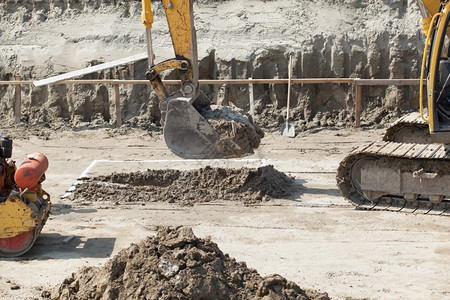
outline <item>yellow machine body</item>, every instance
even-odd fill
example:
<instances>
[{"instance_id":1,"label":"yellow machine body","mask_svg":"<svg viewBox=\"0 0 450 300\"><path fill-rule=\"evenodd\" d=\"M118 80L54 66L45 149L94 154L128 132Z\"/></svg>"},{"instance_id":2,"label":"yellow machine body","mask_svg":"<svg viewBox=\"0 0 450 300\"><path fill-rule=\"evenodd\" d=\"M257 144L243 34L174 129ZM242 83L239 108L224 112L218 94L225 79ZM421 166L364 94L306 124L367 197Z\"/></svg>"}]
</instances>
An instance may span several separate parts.
<instances>
[{"instance_id":1,"label":"yellow machine body","mask_svg":"<svg viewBox=\"0 0 450 300\"><path fill-rule=\"evenodd\" d=\"M18 234L33 230L33 229L39 225L40 220L39 216L37 212L33 210L20 199L14 196L10 196L4 203L0 203L0 218L2 221L0 225L0 238L9 238L17 236Z\"/></svg>"},{"instance_id":2,"label":"yellow machine body","mask_svg":"<svg viewBox=\"0 0 450 300\"><path fill-rule=\"evenodd\" d=\"M427 36L422 65L420 93L420 110L422 117L428 124L431 138L434 142L448 144L450 143L450 116L445 108L447 100L450 95L450 63L449 59L450 41L450 29L449 25L450 19L450 4L446 1L423 1L424 5L427 9L428 13L429 24L427 32ZM425 80L427 80L426 89L426 93L427 105L425 110L423 100L424 96L423 89Z\"/></svg>"}]
</instances>

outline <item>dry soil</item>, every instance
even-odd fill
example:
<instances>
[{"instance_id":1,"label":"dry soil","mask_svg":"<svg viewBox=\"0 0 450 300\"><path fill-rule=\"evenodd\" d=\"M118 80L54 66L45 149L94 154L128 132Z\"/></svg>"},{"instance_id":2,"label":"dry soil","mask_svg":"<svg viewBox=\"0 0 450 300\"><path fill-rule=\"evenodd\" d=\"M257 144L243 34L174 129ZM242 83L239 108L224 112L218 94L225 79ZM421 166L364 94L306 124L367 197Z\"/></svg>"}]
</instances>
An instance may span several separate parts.
<instances>
[{"instance_id":1,"label":"dry soil","mask_svg":"<svg viewBox=\"0 0 450 300\"><path fill-rule=\"evenodd\" d=\"M323 130L300 135L293 139L280 136L279 132L267 133L255 154L241 159L219 160L182 160L170 153L163 142L161 135L140 130L104 128L54 131L32 128L3 128L3 133L12 135L14 139L13 157L20 162L28 152L41 151L49 157L50 165L43 187L53 196L53 213L32 250L20 258L1 259L0 297L6 299L31 299L51 290L82 267L102 267L111 258L122 250L153 236L161 226L189 226L199 239L209 239L216 244L222 252L256 270L263 277L276 273L304 289L312 289L328 293L332 299L365 298L372 299L442 299L450 297L450 290L446 280L449 274L450 226L447 219L439 216L375 211L356 211L339 195L334 178L339 161L355 146L381 138L381 130L353 130L349 129ZM72 187L83 182L80 178L93 178L117 174L169 169L183 171L203 169L208 165L212 168L257 168L272 165L278 171L294 177L295 191L289 195L281 195L274 199L253 203L221 199L190 205L179 203L140 201L129 203L121 201L74 201L69 197L59 199ZM65 245L63 240L72 235L76 237Z\"/></svg>"}]
</instances>

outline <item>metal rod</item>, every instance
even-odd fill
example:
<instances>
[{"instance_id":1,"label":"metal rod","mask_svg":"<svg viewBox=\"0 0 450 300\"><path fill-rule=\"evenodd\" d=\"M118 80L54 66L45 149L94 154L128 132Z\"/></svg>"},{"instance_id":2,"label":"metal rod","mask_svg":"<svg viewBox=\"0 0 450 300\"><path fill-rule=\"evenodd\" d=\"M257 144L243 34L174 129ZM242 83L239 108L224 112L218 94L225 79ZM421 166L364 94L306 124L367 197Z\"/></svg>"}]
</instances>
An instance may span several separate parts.
<instances>
[{"instance_id":1,"label":"metal rod","mask_svg":"<svg viewBox=\"0 0 450 300\"><path fill-rule=\"evenodd\" d=\"M249 85L249 96L250 112L250 116L251 114L253 121L254 119L254 98L253 85L251 82ZM250 77L249 79L251 80L252 78Z\"/></svg>"},{"instance_id":2,"label":"metal rod","mask_svg":"<svg viewBox=\"0 0 450 300\"><path fill-rule=\"evenodd\" d=\"M150 68L154 66L154 56L153 52L152 41L151 28L146 28L146 36L147 46L148 64L148 68Z\"/></svg>"}]
</instances>

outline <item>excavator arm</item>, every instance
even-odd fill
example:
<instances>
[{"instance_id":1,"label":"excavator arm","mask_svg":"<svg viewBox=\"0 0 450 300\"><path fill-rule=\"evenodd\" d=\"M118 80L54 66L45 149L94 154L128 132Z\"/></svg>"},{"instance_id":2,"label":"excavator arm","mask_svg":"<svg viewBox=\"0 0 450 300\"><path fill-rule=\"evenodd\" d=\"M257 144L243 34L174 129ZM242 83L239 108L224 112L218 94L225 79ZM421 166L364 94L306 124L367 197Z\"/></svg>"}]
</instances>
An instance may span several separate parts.
<instances>
[{"instance_id":1,"label":"excavator arm","mask_svg":"<svg viewBox=\"0 0 450 300\"><path fill-rule=\"evenodd\" d=\"M188 102L192 102L198 97L198 63L195 30L193 26L193 22L192 1L174 0L162 0L167 19L169 30L171 36L175 54L175 58L164 61L156 65L149 61L149 70L145 76L150 81L158 95L160 101L166 100L171 96L181 96L192 99ZM182 85L179 91L173 95L169 95L165 87L162 83L159 74L163 71L177 69L180 71L180 77ZM150 0L142 0L143 8L142 19L147 31L150 28L153 21L153 16L150 5ZM147 41L147 48L152 49L151 38L151 33ZM149 50L149 57L153 56L153 50Z\"/></svg>"},{"instance_id":2,"label":"excavator arm","mask_svg":"<svg viewBox=\"0 0 450 300\"><path fill-rule=\"evenodd\" d=\"M262 131L256 127L251 119L245 125L237 126L233 123L229 126L232 132L226 134L226 139L220 136L208 121L206 115L211 116L210 100L200 92L198 80L199 76L196 33L194 25L193 8L193 0L162 0L175 54L175 58L164 61L154 65L150 30L154 15L151 13L150 0L142 0L142 20L146 28L147 44L149 56L149 69L146 74L146 78L150 81L160 101L161 119L165 141L170 150L180 157L206 159L231 157L235 154L247 154L246 151L227 151L231 143L233 149L242 148L242 134L254 140L256 136L263 137ZM180 89L173 93L169 94L160 77L161 72L175 69L179 71L181 83ZM250 143L244 139L244 144L259 145L259 141ZM238 135L236 130L241 131Z\"/></svg>"}]
</instances>

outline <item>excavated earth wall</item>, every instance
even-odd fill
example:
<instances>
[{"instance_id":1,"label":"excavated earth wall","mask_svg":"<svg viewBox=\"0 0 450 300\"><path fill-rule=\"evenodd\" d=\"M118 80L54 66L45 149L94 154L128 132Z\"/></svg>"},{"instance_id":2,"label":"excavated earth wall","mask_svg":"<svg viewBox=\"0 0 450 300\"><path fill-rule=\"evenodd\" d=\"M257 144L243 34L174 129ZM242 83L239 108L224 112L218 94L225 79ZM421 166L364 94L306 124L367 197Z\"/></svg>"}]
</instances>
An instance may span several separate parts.
<instances>
[{"instance_id":1,"label":"excavated earth wall","mask_svg":"<svg viewBox=\"0 0 450 300\"><path fill-rule=\"evenodd\" d=\"M369 78L419 78L424 38L419 25L420 15L415 0L351 1L298 1L286 0L264 1L227 1L199 0L194 3L195 20L199 52L200 79L250 78L288 78L288 53L294 53L293 78L336 77ZM140 1L78 0L30 1L7 0L0 3L0 80L12 80L19 74L24 80L39 79L145 51L144 29L140 21ZM55 85L40 88L24 85L22 89L22 121L32 124L41 123L102 124L115 122L114 94L112 85ZM344 126L353 123L354 97L353 86L346 84L323 84L319 85L294 85L292 89L292 121L299 130L319 126ZM396 117L403 111L417 109L418 95L416 86L408 87L363 87L363 119L369 123L379 124ZM122 85L121 90L121 116L131 126L159 123L159 110L156 97L149 85ZM287 85L264 84L253 86L258 124L274 128L284 122L287 93ZM232 104L248 110L248 85L223 85L219 86L202 86L203 91L217 104ZM153 5L155 16L153 32L156 62L172 57L173 53L161 4L156 1ZM141 61L88 75L83 79L144 79L147 61ZM13 122L14 87L0 86L0 114L5 121ZM168 72L164 78L176 78L175 72Z\"/></svg>"}]
</instances>

